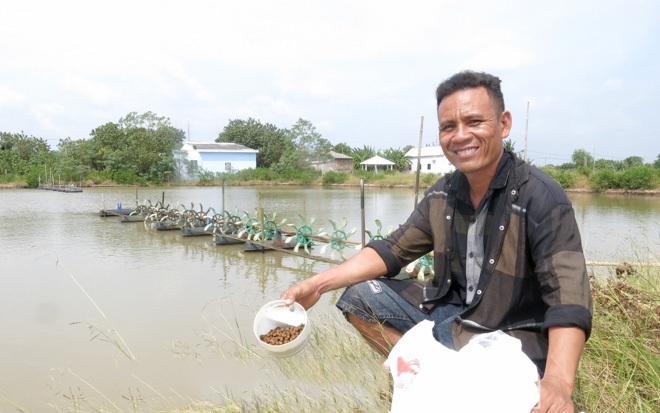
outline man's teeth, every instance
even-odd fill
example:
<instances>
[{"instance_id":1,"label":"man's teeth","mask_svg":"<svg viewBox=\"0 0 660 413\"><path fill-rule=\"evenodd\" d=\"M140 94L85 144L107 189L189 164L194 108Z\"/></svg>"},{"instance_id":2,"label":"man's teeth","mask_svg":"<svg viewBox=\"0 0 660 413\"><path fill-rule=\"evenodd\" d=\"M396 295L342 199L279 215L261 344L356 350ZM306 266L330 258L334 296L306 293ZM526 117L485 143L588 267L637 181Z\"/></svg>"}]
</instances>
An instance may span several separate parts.
<instances>
[{"instance_id":1,"label":"man's teeth","mask_svg":"<svg viewBox=\"0 0 660 413\"><path fill-rule=\"evenodd\" d=\"M476 151L478 149L476 148L471 148L463 150L457 151L456 152L457 154L462 156L463 155L467 155L472 153Z\"/></svg>"}]
</instances>

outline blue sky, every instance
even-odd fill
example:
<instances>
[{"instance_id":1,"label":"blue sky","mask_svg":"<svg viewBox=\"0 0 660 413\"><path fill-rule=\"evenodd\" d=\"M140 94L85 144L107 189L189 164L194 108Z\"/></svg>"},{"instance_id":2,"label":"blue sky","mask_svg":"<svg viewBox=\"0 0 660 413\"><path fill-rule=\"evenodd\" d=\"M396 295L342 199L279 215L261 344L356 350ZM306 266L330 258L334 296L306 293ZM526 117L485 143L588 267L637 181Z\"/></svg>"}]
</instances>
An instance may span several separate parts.
<instances>
[{"instance_id":1,"label":"blue sky","mask_svg":"<svg viewBox=\"0 0 660 413\"><path fill-rule=\"evenodd\" d=\"M54 150L60 138L85 139L95 127L118 120L130 112L151 111L168 118L194 141L213 141L231 119L254 118L286 129L302 118L310 121L327 140L356 147L371 146L380 149L417 145L423 116L423 146L438 141L434 94L437 84L457 71L468 69L491 72L501 78L506 104L515 119L511 136L517 150L524 149L525 126L529 101L528 156L538 164L568 162L575 149L585 149L597 157L618 160L637 155L652 163L660 153L660 139L657 135L660 54L655 44L660 38L660 3L652 0L550 1L318 1L123 1L104 2L74 1L0 0L0 132L21 132L46 139Z\"/></svg>"}]
</instances>

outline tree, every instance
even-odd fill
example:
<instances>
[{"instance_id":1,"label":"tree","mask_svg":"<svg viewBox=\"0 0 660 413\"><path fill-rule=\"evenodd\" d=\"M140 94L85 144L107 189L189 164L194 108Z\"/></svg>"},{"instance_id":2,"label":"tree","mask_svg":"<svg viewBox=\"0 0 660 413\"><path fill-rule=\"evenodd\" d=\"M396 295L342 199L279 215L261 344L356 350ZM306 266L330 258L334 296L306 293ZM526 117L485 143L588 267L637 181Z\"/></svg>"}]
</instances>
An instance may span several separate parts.
<instances>
[{"instance_id":1,"label":"tree","mask_svg":"<svg viewBox=\"0 0 660 413\"><path fill-rule=\"evenodd\" d=\"M332 148L332 150L338 153L339 153L350 156L352 152L352 148L345 143L339 143Z\"/></svg>"},{"instance_id":2,"label":"tree","mask_svg":"<svg viewBox=\"0 0 660 413\"><path fill-rule=\"evenodd\" d=\"M366 160L378 154L374 147L365 145L361 148L357 148L353 149L351 156L353 157L354 163L354 169L360 169L360 164Z\"/></svg>"},{"instance_id":3,"label":"tree","mask_svg":"<svg viewBox=\"0 0 660 413\"><path fill-rule=\"evenodd\" d=\"M309 169L311 163L330 159L330 151L332 147L331 143L317 132L311 122L300 118L293 126L287 135L289 144L276 168L281 170L292 169L296 169L300 170Z\"/></svg>"},{"instance_id":4,"label":"tree","mask_svg":"<svg viewBox=\"0 0 660 413\"><path fill-rule=\"evenodd\" d=\"M629 169L635 167L640 167L644 166L644 161L642 157L638 156L632 156L623 160L623 164L625 169Z\"/></svg>"},{"instance_id":5,"label":"tree","mask_svg":"<svg viewBox=\"0 0 660 413\"><path fill-rule=\"evenodd\" d=\"M585 167L593 165L594 161L593 157L590 153L583 149L578 149L573 152L572 159L573 163L578 167Z\"/></svg>"},{"instance_id":6,"label":"tree","mask_svg":"<svg viewBox=\"0 0 660 413\"><path fill-rule=\"evenodd\" d=\"M239 144L259 151L257 155L257 165L260 167L269 168L277 164L285 151L287 147L287 130L278 128L270 123L263 124L250 117L247 121L243 120L230 120L228 124L219 135L215 142L230 142Z\"/></svg>"},{"instance_id":7,"label":"tree","mask_svg":"<svg viewBox=\"0 0 660 413\"><path fill-rule=\"evenodd\" d=\"M657 157L656 161L654 163L654 167L656 168L660 168L660 153Z\"/></svg>"},{"instance_id":8,"label":"tree","mask_svg":"<svg viewBox=\"0 0 660 413\"><path fill-rule=\"evenodd\" d=\"M395 163L394 169L398 171L406 171L411 169L411 161L404 155L413 147L409 145L403 148L390 148L384 151L382 156L387 159Z\"/></svg>"},{"instance_id":9,"label":"tree","mask_svg":"<svg viewBox=\"0 0 660 413\"><path fill-rule=\"evenodd\" d=\"M90 148L95 154L93 163L114 173L120 172L125 173L133 172L139 176L164 181L175 173L175 163L173 159L173 152L179 148L185 136L183 131L172 126L168 118L162 117L150 112L139 115L135 112L131 112L116 123L108 123L92 131Z\"/></svg>"}]
</instances>

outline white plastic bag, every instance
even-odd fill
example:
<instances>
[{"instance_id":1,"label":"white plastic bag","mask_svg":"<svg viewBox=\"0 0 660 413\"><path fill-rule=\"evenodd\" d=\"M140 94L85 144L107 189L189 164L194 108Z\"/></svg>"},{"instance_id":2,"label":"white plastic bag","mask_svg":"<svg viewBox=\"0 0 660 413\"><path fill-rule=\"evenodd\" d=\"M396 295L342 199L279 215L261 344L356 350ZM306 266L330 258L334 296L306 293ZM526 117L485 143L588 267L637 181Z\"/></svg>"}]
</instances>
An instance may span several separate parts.
<instances>
[{"instance_id":1,"label":"white plastic bag","mask_svg":"<svg viewBox=\"0 0 660 413\"><path fill-rule=\"evenodd\" d=\"M500 331L474 336L468 344L458 352L448 349L434 339L432 331L434 325L433 321L423 321L407 332L394 347L384 365L389 369L393 379L393 393L391 413L405 413L420 409L430 412L486 412L529 413L539 399L536 383L539 379L536 367L522 351L520 341Z\"/></svg>"}]
</instances>

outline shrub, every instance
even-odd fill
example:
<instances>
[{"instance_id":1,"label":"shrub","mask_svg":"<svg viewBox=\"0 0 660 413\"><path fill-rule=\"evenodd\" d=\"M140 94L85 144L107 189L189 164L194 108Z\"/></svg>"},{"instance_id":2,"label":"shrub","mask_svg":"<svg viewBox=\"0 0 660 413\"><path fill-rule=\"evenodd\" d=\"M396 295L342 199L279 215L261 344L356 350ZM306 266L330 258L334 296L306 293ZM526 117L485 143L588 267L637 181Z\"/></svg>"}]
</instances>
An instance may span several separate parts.
<instances>
[{"instance_id":1,"label":"shrub","mask_svg":"<svg viewBox=\"0 0 660 413\"><path fill-rule=\"evenodd\" d=\"M141 181L137 174L133 171L118 171L113 174L113 180L119 184L126 184L130 185L137 184Z\"/></svg>"},{"instance_id":2,"label":"shrub","mask_svg":"<svg viewBox=\"0 0 660 413\"><path fill-rule=\"evenodd\" d=\"M333 171L327 171L323 176L322 183L324 185L341 184L346 182L348 178L348 175L344 173Z\"/></svg>"},{"instance_id":3,"label":"shrub","mask_svg":"<svg viewBox=\"0 0 660 413\"><path fill-rule=\"evenodd\" d=\"M623 171L620 175L621 188L632 190L647 189L654 189L654 172L652 168L647 166L643 166L641 167L636 167Z\"/></svg>"},{"instance_id":4,"label":"shrub","mask_svg":"<svg viewBox=\"0 0 660 413\"><path fill-rule=\"evenodd\" d=\"M94 184L100 184L104 182L111 181L112 179L112 174L110 171L104 170L102 171L90 171L87 176L87 180L91 181Z\"/></svg>"},{"instance_id":5,"label":"shrub","mask_svg":"<svg viewBox=\"0 0 660 413\"><path fill-rule=\"evenodd\" d=\"M620 188L619 174L617 174L614 170L610 169L604 169L596 172L590 178L590 185L592 190L599 191L603 191L609 189L613 189Z\"/></svg>"},{"instance_id":6,"label":"shrub","mask_svg":"<svg viewBox=\"0 0 660 413\"><path fill-rule=\"evenodd\" d=\"M424 185L431 185L435 183L441 176L442 175L437 175L433 173L422 174L422 180L421 180Z\"/></svg>"},{"instance_id":7,"label":"shrub","mask_svg":"<svg viewBox=\"0 0 660 413\"><path fill-rule=\"evenodd\" d=\"M547 168L540 168L558 182L562 187L566 189L574 187L577 181L576 173L572 170L561 169Z\"/></svg>"}]
</instances>

